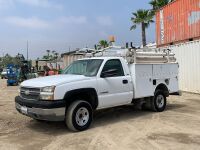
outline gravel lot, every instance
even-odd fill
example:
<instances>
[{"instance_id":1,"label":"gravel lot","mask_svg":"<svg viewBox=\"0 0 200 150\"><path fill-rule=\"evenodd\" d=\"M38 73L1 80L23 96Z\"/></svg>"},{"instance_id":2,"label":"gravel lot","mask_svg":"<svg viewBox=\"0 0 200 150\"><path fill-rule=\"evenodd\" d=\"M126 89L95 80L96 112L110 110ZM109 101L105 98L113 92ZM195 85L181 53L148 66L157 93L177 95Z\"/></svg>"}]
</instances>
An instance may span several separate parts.
<instances>
[{"instance_id":1,"label":"gravel lot","mask_svg":"<svg viewBox=\"0 0 200 150\"><path fill-rule=\"evenodd\" d=\"M182 97L176 97L176 96L168 98L168 102L166 111L161 113L155 113L147 111L142 111L137 109L132 106L124 106L100 111L95 114L94 121L90 129L86 131L77 133L70 132L65 126L63 122L38 122L32 119L18 113L15 109L14 97L18 94L17 89L19 87L6 87L6 80L0 80L0 149L5 150L13 149L28 150L38 150L42 149L47 150L58 150L62 149L73 150L117 150L135 150L146 149L150 150L163 149L161 150L170 149L178 150L187 149L200 150L200 95L189 94L183 93Z\"/></svg>"}]
</instances>

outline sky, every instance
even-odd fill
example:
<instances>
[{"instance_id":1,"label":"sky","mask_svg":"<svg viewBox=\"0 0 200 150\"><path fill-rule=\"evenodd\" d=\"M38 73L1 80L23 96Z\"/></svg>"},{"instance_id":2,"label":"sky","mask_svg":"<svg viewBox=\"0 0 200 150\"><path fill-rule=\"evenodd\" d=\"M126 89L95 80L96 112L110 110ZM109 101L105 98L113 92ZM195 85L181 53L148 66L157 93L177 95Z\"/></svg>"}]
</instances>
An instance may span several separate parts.
<instances>
[{"instance_id":1,"label":"sky","mask_svg":"<svg viewBox=\"0 0 200 150\"><path fill-rule=\"evenodd\" d=\"M26 55L27 40L29 44L29 55L31 59L41 57L46 54L47 49L56 51L60 54L66 52L70 49L89 47L93 48L96 43L103 39L108 40L109 35L114 35L116 40L116 45L124 46L126 42L132 42L136 45L141 45L141 28L139 25L135 31L130 31L131 22L130 20L132 13L140 9L150 9L149 0L83 0L0 0L0 56L7 53L15 56L18 52ZM153 22L147 31L147 42L155 42L155 25Z\"/></svg>"}]
</instances>

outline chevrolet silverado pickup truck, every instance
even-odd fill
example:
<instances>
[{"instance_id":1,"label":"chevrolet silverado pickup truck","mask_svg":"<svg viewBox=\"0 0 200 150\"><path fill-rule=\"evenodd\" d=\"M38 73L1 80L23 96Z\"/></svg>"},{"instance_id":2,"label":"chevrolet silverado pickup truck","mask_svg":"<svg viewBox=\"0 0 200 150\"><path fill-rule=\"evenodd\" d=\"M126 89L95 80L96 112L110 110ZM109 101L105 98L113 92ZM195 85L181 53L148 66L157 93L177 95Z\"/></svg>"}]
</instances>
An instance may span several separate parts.
<instances>
[{"instance_id":1,"label":"chevrolet silverado pickup truck","mask_svg":"<svg viewBox=\"0 0 200 150\"><path fill-rule=\"evenodd\" d=\"M15 99L16 109L22 114L38 120L59 121L64 121L69 129L75 131L81 131L86 130L90 126L93 119L93 112L96 110L118 106L132 104L139 101L141 104L142 108L149 108L154 111L159 112L165 111L166 103L166 98L171 94L178 93L178 62L157 62L153 63L141 62L141 58L139 58L140 52L138 52L137 57L139 63L131 61L127 58L119 56L94 57L86 58L75 61L64 70L63 74L59 75L38 78L25 81L20 85L19 94ZM159 56L168 60L170 59L169 54L161 54L159 53L155 59ZM147 56L153 53L149 52Z\"/></svg>"}]
</instances>

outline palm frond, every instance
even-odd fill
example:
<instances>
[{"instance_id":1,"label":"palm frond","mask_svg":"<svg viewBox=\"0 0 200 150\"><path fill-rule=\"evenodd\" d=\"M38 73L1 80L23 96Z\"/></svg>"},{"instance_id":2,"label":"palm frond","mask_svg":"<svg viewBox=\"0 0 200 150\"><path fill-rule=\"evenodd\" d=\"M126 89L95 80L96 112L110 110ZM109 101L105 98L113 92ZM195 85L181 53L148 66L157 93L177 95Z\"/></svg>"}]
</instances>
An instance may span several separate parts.
<instances>
[{"instance_id":1,"label":"palm frond","mask_svg":"<svg viewBox=\"0 0 200 150\"><path fill-rule=\"evenodd\" d=\"M136 26L135 24L131 26L130 30L135 30L137 26L137 24Z\"/></svg>"},{"instance_id":2,"label":"palm frond","mask_svg":"<svg viewBox=\"0 0 200 150\"><path fill-rule=\"evenodd\" d=\"M166 5L171 1L169 0L152 0L148 3L153 7L151 8L155 11L161 8Z\"/></svg>"}]
</instances>

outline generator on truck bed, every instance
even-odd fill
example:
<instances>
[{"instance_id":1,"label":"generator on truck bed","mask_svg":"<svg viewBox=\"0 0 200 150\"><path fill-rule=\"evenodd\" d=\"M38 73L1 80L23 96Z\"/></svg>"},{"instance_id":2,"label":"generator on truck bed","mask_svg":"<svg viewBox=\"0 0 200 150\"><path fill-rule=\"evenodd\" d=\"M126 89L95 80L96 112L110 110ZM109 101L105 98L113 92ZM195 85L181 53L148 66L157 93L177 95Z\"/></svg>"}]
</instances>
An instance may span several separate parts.
<instances>
[{"instance_id":1,"label":"generator on truck bed","mask_svg":"<svg viewBox=\"0 0 200 150\"><path fill-rule=\"evenodd\" d=\"M127 49L113 46L108 48L96 51L88 54L88 58L81 59L74 62L65 69L62 75L51 76L28 80L22 83L20 87L20 95L15 98L16 105L16 109L21 113L37 120L44 120L57 121L64 120L69 129L76 131L86 130L90 125L92 121L94 111L100 109L109 108L117 106L138 103L144 108L148 108L157 112L162 112L166 106L166 98L171 94L176 94L179 92L178 85L178 63L177 63L173 53L169 50L149 49Z\"/></svg>"}]
</instances>

